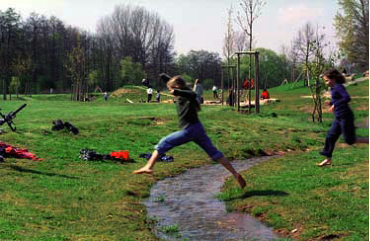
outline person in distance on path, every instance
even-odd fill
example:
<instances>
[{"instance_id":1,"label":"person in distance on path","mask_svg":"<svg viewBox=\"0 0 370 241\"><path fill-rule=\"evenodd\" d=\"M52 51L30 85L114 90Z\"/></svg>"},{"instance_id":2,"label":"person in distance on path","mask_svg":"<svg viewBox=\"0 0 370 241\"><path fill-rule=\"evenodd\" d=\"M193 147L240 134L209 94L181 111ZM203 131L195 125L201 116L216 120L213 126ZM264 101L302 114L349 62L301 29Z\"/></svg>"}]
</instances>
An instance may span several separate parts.
<instances>
[{"instance_id":1,"label":"person in distance on path","mask_svg":"<svg viewBox=\"0 0 370 241\"><path fill-rule=\"evenodd\" d=\"M197 94L187 87L185 80L180 76L175 76L167 82L167 86L171 94L175 96L176 100L177 114L178 112L180 130L169 135L161 139L155 147L155 150L145 166L133 172L135 174L152 174L154 165L161 155L175 147L193 141L201 147L213 160L218 162L230 172L235 178L241 187L242 188L246 187L246 183L242 176L235 170L229 161L212 143L205 131L202 124L199 119L197 113L200 109L200 105L197 100Z\"/></svg>"}]
</instances>

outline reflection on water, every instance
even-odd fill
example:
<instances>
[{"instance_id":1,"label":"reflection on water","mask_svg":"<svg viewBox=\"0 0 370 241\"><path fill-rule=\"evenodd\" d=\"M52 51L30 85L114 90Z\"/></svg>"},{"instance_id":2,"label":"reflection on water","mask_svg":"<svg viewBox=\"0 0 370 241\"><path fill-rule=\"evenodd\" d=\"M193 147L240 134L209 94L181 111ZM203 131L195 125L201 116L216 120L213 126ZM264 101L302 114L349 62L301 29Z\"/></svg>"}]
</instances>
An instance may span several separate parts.
<instances>
[{"instance_id":1,"label":"reflection on water","mask_svg":"<svg viewBox=\"0 0 370 241\"><path fill-rule=\"evenodd\" d=\"M156 228L158 237L167 240L259 240L273 240L277 238L270 229L266 227L260 222L256 220L249 215L240 213L227 213L223 202L219 201L215 196L219 193L226 177L230 175L222 166L218 164L189 170L181 175L158 182L151 190L150 198L145 201L149 217L158 221ZM255 164L266 160L270 157L263 157L240 161L234 161L233 166L239 171L245 170ZM168 234L160 230L168 226L177 226L179 231L174 234Z\"/></svg>"}]
</instances>

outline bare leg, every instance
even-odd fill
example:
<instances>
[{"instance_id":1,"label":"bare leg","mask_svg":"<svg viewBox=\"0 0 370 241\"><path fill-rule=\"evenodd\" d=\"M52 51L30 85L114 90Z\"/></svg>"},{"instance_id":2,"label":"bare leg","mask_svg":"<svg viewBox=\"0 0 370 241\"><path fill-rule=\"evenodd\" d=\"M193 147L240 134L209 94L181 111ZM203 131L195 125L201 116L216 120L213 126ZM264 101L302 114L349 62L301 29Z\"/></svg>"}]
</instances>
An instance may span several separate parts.
<instances>
[{"instance_id":1,"label":"bare leg","mask_svg":"<svg viewBox=\"0 0 370 241\"><path fill-rule=\"evenodd\" d=\"M155 150L152 154L152 155L145 166L140 169L134 171L133 174L152 174L153 172L152 168L153 168L154 165L159 158L159 154L157 150Z\"/></svg>"},{"instance_id":2,"label":"bare leg","mask_svg":"<svg viewBox=\"0 0 370 241\"><path fill-rule=\"evenodd\" d=\"M231 164L227 158L223 157L220 158L216 160L231 173L235 178L241 187L243 189L246 185L246 183L243 177L238 173L237 172Z\"/></svg>"}]
</instances>

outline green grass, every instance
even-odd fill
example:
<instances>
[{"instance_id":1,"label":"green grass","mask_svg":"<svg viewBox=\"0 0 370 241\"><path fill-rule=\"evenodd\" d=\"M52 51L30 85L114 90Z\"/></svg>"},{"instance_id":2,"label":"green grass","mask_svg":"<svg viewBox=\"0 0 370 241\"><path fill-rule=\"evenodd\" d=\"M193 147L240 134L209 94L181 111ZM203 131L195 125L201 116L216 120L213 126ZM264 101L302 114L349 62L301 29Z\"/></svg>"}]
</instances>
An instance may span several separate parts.
<instances>
[{"instance_id":1,"label":"green grass","mask_svg":"<svg viewBox=\"0 0 370 241\"><path fill-rule=\"evenodd\" d=\"M249 213L265 222L279 233L284 236L302 240L319 240L324 239L347 240L369 240L369 185L368 181L369 175L369 149L368 145L358 144L351 147L344 145L339 141L333 157L333 168L319 168L314 165L324 158L317 153L321 147L317 145L304 152L295 152L254 167L243 173L247 181L247 188L242 191L236 187L234 182L231 178L224 186L219 198L226 201L228 211L236 210ZM361 123L368 115L368 90L369 82L365 81L347 88L352 98L351 105L357 119L356 123ZM284 109L288 110L295 106L303 112L305 107L304 100L292 97L292 94L303 95L303 90L295 91L286 86L282 86L271 90L272 94L279 98L290 101L283 97L287 94L291 98L290 103L282 103L269 108L283 115L289 114ZM332 118L329 113L324 115L324 122L322 126L329 130ZM357 128L357 136L368 137L369 129ZM295 141L300 142L303 137L299 136ZM291 233L296 228L297 232Z\"/></svg>"},{"instance_id":2,"label":"green grass","mask_svg":"<svg viewBox=\"0 0 370 241\"><path fill-rule=\"evenodd\" d=\"M137 158L140 153L151 152L155 144L164 136L178 129L175 106L171 104L125 104L126 97L134 99L135 93L129 95L111 98L105 103L101 94L92 102L81 103L69 102L70 95L33 95L22 100L0 101L2 112L8 112L17 108L23 103L27 103L27 107L18 114L15 121L18 131L13 133L4 124L1 128L7 132L0 135L1 140L18 147L27 148L43 159L39 162L21 159L8 158L0 166L0 174L2 182L0 189L0 240L157 240L152 233L142 201L149 196L150 187L157 181L166 177L175 175L188 169L211 163L205 153L193 142L172 150L167 154L175 156L175 163L157 163L154 175L131 175L132 171L144 165L145 159ZM304 93L305 89L297 88L290 89L287 86L271 90L272 95L278 96L282 102L261 107L261 114L246 115L237 113L228 107L214 106L203 106L199 116L214 144L231 159L241 159L281 151L295 151L299 153L308 149L317 149L322 146L326 132L330 126L332 118L328 113L323 124L311 123L309 111L303 111L299 108L308 110L309 100L299 98L300 93ZM130 156L136 162L123 164L110 161L100 162L90 162L79 159L79 150L85 148L94 149L100 153L106 154L114 150L130 150ZM70 122L80 129L80 134L75 136L65 131L51 132L52 121L57 119ZM360 120L368 116L368 110L363 99L353 99L354 105L363 110L356 110L356 118ZM281 227L289 224L277 213L271 214L271 219ZM269 183L268 175L260 175L259 183ZM348 91L357 91L364 86L360 83ZM314 162L310 163L313 172L323 172L324 170L314 168ZM303 156L301 163L308 163L310 156ZM269 164L272 169L279 167L280 162ZM359 178L358 182L366 188L366 180ZM361 130L361 136L368 136L367 130ZM264 204L256 212L264 213ZM358 210L365 210L365 206L359 206ZM297 176L297 180L303 180L301 176ZM143 89L141 95L146 96Z\"/></svg>"},{"instance_id":3,"label":"green grass","mask_svg":"<svg viewBox=\"0 0 370 241\"><path fill-rule=\"evenodd\" d=\"M369 207L368 186L368 145L356 145L349 148L340 148L336 150L333 162L333 167L321 168L316 167L315 163L322 159L316 151L312 151L300 154L296 153L287 155L256 166L243 173L247 181L247 188L243 191L236 189L233 180L229 180L226 184L224 193L220 194L220 198L228 203L228 209L248 212L264 221L275 229L287 234L294 229L299 229L295 235L299 235L302 240L315 239L332 235L344 238L346 240L368 240L368 227L369 219L367 211Z\"/></svg>"}]
</instances>

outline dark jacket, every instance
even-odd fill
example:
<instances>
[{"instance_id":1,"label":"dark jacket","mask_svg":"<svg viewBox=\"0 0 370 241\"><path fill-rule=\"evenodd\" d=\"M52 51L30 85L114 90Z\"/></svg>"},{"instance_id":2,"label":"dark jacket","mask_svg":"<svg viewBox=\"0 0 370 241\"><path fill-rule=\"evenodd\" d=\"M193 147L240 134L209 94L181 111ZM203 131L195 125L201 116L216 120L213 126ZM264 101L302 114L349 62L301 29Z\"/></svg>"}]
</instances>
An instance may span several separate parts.
<instances>
[{"instance_id":1,"label":"dark jacket","mask_svg":"<svg viewBox=\"0 0 370 241\"><path fill-rule=\"evenodd\" d=\"M346 115L350 115L352 112L348 104L349 103L351 99L348 93L345 88L342 84L335 84L335 85L331 90L331 94L332 98L331 105L334 105L334 115L337 117L345 117Z\"/></svg>"},{"instance_id":2,"label":"dark jacket","mask_svg":"<svg viewBox=\"0 0 370 241\"><path fill-rule=\"evenodd\" d=\"M178 116L179 118L179 127L181 128L185 128L191 124L200 123L197 112L201 109L200 108L199 104L196 99L196 95L192 90L188 89L174 89L174 94L177 98L176 104Z\"/></svg>"}]
</instances>

